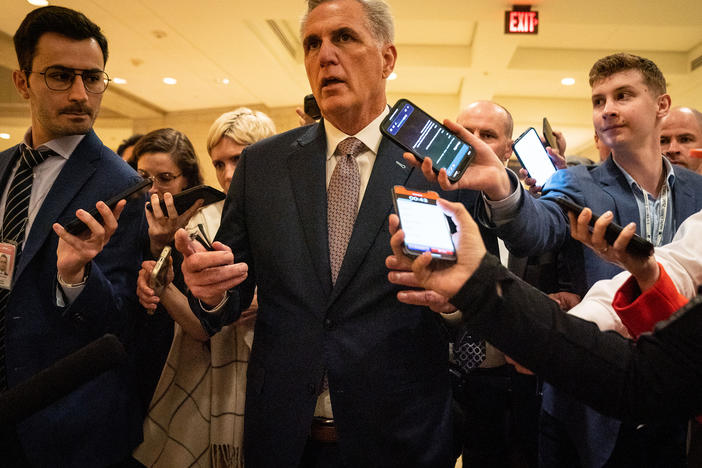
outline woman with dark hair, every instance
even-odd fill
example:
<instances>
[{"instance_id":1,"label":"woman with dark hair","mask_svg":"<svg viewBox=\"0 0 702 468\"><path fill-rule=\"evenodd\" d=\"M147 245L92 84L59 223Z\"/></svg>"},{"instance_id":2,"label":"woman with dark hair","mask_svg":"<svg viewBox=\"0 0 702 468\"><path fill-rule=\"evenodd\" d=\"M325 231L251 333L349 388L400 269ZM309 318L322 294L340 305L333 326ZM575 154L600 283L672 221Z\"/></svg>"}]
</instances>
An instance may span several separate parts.
<instances>
[{"instance_id":1,"label":"woman with dark hair","mask_svg":"<svg viewBox=\"0 0 702 468\"><path fill-rule=\"evenodd\" d=\"M171 128L162 128L144 135L135 145L133 153L138 172L143 176L151 179L153 184L149 192L152 210L144 208L149 227L150 253L151 258L158 258L163 248L173 243L174 234L179 228L184 227L200 207L199 201L181 214L176 211L173 202L173 196L189 188L199 185L203 182L196 154L191 142L184 134ZM185 287L180 269L183 257L173 248L172 253L172 264L169 268L169 283L162 294L162 303L135 318L135 355L140 393L145 411L156 387L174 336L174 320L191 333L205 335L201 326L189 317L185 318L178 314L179 308L172 305L174 301L186 300L184 295ZM166 200L167 214L161 210L160 200Z\"/></svg>"}]
</instances>

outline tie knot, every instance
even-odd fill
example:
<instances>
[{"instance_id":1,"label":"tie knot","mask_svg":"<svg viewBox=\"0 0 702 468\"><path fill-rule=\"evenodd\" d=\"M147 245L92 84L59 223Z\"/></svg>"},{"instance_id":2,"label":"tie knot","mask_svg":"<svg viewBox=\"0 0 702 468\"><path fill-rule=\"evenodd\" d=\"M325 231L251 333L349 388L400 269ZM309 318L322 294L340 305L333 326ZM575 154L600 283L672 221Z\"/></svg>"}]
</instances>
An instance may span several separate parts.
<instances>
[{"instance_id":1,"label":"tie knot","mask_svg":"<svg viewBox=\"0 0 702 468\"><path fill-rule=\"evenodd\" d=\"M30 148L25 145L22 153L22 157L24 164L30 168L34 168L43 162L46 158L55 153L49 149L40 151Z\"/></svg>"},{"instance_id":2,"label":"tie knot","mask_svg":"<svg viewBox=\"0 0 702 468\"><path fill-rule=\"evenodd\" d=\"M364 151L366 147L364 143L358 139L354 137L348 137L341 141L338 145L335 153L338 155L348 155L354 158Z\"/></svg>"}]
</instances>

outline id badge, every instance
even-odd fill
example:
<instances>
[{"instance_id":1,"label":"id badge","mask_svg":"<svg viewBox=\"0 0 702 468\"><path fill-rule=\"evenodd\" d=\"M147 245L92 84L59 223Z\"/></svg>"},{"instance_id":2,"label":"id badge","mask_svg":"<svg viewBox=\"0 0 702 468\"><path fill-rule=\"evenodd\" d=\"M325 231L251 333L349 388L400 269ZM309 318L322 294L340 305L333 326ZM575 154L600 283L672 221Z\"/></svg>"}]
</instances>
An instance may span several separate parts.
<instances>
[{"instance_id":1,"label":"id badge","mask_svg":"<svg viewBox=\"0 0 702 468\"><path fill-rule=\"evenodd\" d=\"M14 268L17 251L17 245L18 244L6 241L4 242L0 242L0 288L10 290L11 288L14 271Z\"/></svg>"}]
</instances>

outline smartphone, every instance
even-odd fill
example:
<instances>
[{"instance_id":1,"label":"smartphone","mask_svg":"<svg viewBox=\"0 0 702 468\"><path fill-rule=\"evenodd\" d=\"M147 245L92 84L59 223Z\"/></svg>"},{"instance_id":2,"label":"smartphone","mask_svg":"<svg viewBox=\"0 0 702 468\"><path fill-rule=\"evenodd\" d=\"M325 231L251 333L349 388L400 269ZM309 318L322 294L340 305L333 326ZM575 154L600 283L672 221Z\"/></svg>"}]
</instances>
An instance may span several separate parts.
<instances>
[{"instance_id":1,"label":"smartphone","mask_svg":"<svg viewBox=\"0 0 702 468\"><path fill-rule=\"evenodd\" d=\"M178 214L185 212L199 199L204 199L203 207L222 200L226 197L225 193L210 186L204 185L200 185L185 190L173 196L174 205ZM165 217L168 217L168 214L165 200L161 199L160 204L161 210ZM150 202L147 202L146 208L153 213L153 208Z\"/></svg>"},{"instance_id":2,"label":"smartphone","mask_svg":"<svg viewBox=\"0 0 702 468\"><path fill-rule=\"evenodd\" d=\"M170 246L165 246L162 251L151 273L149 284L152 289L154 289L156 295L160 296L167 284L167 277L169 269L171 250L172 250Z\"/></svg>"},{"instance_id":3,"label":"smartphone","mask_svg":"<svg viewBox=\"0 0 702 468\"><path fill-rule=\"evenodd\" d=\"M453 182L458 181L474 157L475 151L473 147L462 140L440 123L408 100L400 99L390 110L388 115L381 124L380 129L383 134L395 142L407 151L415 155L420 161L427 157L431 158L433 165L433 170L438 173L442 168L446 169L449 180Z\"/></svg>"},{"instance_id":4,"label":"smartphone","mask_svg":"<svg viewBox=\"0 0 702 468\"><path fill-rule=\"evenodd\" d=\"M310 117L316 120L321 119L321 112L315 98L313 94L309 94L304 97L303 109L305 113Z\"/></svg>"},{"instance_id":5,"label":"smartphone","mask_svg":"<svg viewBox=\"0 0 702 468\"><path fill-rule=\"evenodd\" d=\"M152 183L151 179L145 178L129 187L120 193L105 201L105 204L112 210L120 200L136 198L141 196L151 187ZM75 217L63 227L71 234L77 235L88 229L87 225L83 223L79 218ZM102 223L103 219L95 206L87 212L99 222Z\"/></svg>"},{"instance_id":6,"label":"smartphone","mask_svg":"<svg viewBox=\"0 0 702 468\"><path fill-rule=\"evenodd\" d=\"M456 253L447 217L437 203L439 196L437 192L431 191L425 192L408 189L402 186L394 186L392 193L395 210L400 220L400 226L405 234L403 250L408 256L418 256L427 251L435 258L450 261L456 261Z\"/></svg>"},{"instance_id":7,"label":"smartphone","mask_svg":"<svg viewBox=\"0 0 702 468\"><path fill-rule=\"evenodd\" d=\"M653 254L654 249L654 245L649 241L636 234L634 234L626 249L632 255L647 257ZM555 199L561 208L574 213L577 217L584 208L580 205L567 198L560 197ZM621 232L623 228L612 221L607 227L605 234L605 238L610 245L614 243ZM590 226L594 226L594 223L599 219L598 215L593 214L589 223Z\"/></svg>"},{"instance_id":8,"label":"smartphone","mask_svg":"<svg viewBox=\"0 0 702 468\"><path fill-rule=\"evenodd\" d=\"M556 136L554 134L551 126L547 118L543 117L542 133L548 147L549 145L552 149L557 151L559 149Z\"/></svg>"},{"instance_id":9,"label":"smartphone","mask_svg":"<svg viewBox=\"0 0 702 468\"><path fill-rule=\"evenodd\" d=\"M535 178L537 186L543 186L550 176L558 170L543 145L535 129L532 126L519 136L512 145L514 152L521 164L528 172L530 177Z\"/></svg>"}]
</instances>

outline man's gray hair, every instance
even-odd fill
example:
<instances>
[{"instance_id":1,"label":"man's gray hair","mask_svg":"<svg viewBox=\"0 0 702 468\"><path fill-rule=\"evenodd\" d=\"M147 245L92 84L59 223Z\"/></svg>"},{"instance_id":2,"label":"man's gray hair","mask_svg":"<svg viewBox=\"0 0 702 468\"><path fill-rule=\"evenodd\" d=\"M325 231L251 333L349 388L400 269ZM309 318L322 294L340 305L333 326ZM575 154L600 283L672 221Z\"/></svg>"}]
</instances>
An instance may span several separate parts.
<instances>
[{"instance_id":1,"label":"man's gray hair","mask_svg":"<svg viewBox=\"0 0 702 468\"><path fill-rule=\"evenodd\" d=\"M394 42L394 21L388 4L381 0L354 0L360 3L366 13L367 25L371 33L380 44L388 44ZM332 0L307 0L308 8L301 20L301 37L310 12L321 4Z\"/></svg>"}]
</instances>

